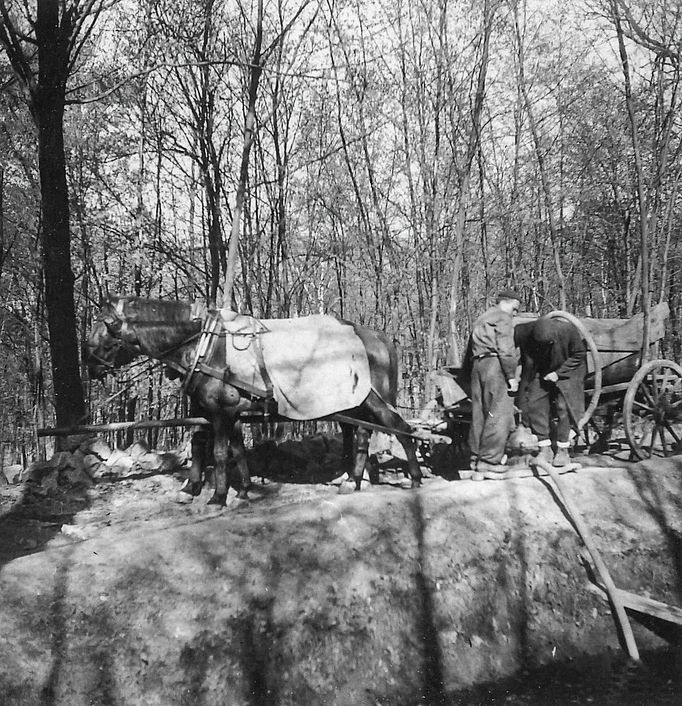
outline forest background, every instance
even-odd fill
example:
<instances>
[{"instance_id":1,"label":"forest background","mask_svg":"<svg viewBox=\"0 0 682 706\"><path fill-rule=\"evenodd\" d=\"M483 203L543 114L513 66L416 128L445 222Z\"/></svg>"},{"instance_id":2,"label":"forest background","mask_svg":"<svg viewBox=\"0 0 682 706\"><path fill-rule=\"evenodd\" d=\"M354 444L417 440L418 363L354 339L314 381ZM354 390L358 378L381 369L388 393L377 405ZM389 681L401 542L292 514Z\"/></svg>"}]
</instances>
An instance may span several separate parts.
<instances>
[{"instance_id":1,"label":"forest background","mask_svg":"<svg viewBox=\"0 0 682 706\"><path fill-rule=\"evenodd\" d=\"M473 319L492 303L498 289L511 286L523 293L525 310L544 312L561 307L579 316L628 317L659 301L669 301L671 313L665 347L667 356L680 360L680 188L682 136L679 101L682 6L674 0L369 0L0 0L0 460L21 463L52 450L35 432L41 426L181 416L187 412L177 385L166 380L160 367L133 366L102 386L88 381L78 352L106 292L227 305L263 318L330 313L388 332L399 345L402 372L401 407L408 418L430 397L430 372L447 362L457 362Z\"/></svg>"}]
</instances>

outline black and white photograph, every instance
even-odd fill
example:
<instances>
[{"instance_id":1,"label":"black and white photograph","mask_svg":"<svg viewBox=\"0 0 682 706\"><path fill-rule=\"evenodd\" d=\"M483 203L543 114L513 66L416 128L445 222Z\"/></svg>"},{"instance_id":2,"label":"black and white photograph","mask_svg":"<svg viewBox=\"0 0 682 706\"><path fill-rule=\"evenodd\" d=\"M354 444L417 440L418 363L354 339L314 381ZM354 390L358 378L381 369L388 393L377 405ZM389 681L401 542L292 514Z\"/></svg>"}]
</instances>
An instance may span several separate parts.
<instances>
[{"instance_id":1,"label":"black and white photograph","mask_svg":"<svg viewBox=\"0 0 682 706\"><path fill-rule=\"evenodd\" d=\"M0 0L0 706L676 706L682 701L682 1L665 0Z\"/></svg>"}]
</instances>

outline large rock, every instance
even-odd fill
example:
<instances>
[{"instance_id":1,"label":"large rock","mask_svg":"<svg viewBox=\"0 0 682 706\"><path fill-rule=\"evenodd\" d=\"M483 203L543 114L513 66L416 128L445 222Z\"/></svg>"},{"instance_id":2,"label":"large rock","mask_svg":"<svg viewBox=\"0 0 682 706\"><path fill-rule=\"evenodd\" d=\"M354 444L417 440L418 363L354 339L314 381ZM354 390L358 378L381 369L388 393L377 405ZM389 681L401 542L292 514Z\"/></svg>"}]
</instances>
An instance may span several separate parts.
<instances>
[{"instance_id":1,"label":"large rock","mask_svg":"<svg viewBox=\"0 0 682 706\"><path fill-rule=\"evenodd\" d=\"M19 464L14 464L10 465L6 465L2 467L3 476L9 484L15 484L20 481L23 470L23 466Z\"/></svg>"},{"instance_id":2,"label":"large rock","mask_svg":"<svg viewBox=\"0 0 682 706\"><path fill-rule=\"evenodd\" d=\"M126 449L126 453L132 458L136 460L150 453L150 450L148 445L145 441L141 440L137 440Z\"/></svg>"},{"instance_id":3,"label":"large rock","mask_svg":"<svg viewBox=\"0 0 682 706\"><path fill-rule=\"evenodd\" d=\"M93 453L91 453L84 456L83 461L83 470L93 479L100 479L105 477L110 474L110 470L106 463L101 460L98 456Z\"/></svg>"},{"instance_id":4,"label":"large rock","mask_svg":"<svg viewBox=\"0 0 682 706\"><path fill-rule=\"evenodd\" d=\"M56 470L56 466L51 459L47 461L35 461L29 465L26 474L27 479L32 482L39 483L47 476L54 473Z\"/></svg>"},{"instance_id":5,"label":"large rock","mask_svg":"<svg viewBox=\"0 0 682 706\"><path fill-rule=\"evenodd\" d=\"M98 457L102 461L107 461L112 455L113 451L109 445L102 439L97 437L94 437L87 440L81 444L81 449L85 455L92 454Z\"/></svg>"},{"instance_id":6,"label":"large rock","mask_svg":"<svg viewBox=\"0 0 682 706\"><path fill-rule=\"evenodd\" d=\"M88 487L93 484L93 480L89 474L81 467L77 468L66 468L59 476L59 482L74 486L83 486Z\"/></svg>"},{"instance_id":7,"label":"large rock","mask_svg":"<svg viewBox=\"0 0 682 706\"><path fill-rule=\"evenodd\" d=\"M107 461L107 465L114 476L119 477L123 477L132 474L134 471L135 462L133 458L125 452L119 449L115 449Z\"/></svg>"}]
</instances>

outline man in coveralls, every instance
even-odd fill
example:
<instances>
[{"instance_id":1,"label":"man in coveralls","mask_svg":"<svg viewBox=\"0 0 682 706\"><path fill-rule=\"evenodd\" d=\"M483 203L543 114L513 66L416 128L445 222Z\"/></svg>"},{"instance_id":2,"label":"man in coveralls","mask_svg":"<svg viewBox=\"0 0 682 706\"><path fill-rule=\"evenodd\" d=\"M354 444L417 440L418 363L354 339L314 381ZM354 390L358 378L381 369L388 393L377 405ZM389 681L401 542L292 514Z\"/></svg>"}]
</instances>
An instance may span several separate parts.
<instances>
[{"instance_id":1,"label":"man in coveralls","mask_svg":"<svg viewBox=\"0 0 682 706\"><path fill-rule=\"evenodd\" d=\"M524 424L538 437L540 449L539 457L557 467L562 467L570 464L569 447L572 427L577 429L577 423L584 412L584 381L586 373L586 346L578 330L570 322L557 318L541 317L535 321L517 325L515 332L515 341L521 352L522 371L517 404L521 411ZM556 419L556 454L552 452L551 422L553 414Z\"/></svg>"},{"instance_id":2,"label":"man in coveralls","mask_svg":"<svg viewBox=\"0 0 682 706\"><path fill-rule=\"evenodd\" d=\"M505 472L505 467L501 465L507 439L514 427L514 403L510 393L516 392L518 385L516 378L517 358L514 337L513 315L519 311L521 297L513 291L506 290L498 293L496 306L488 310L477 319L472 328L467 353L467 365L471 371L471 387L472 415L469 439L471 454L471 470L481 472Z\"/></svg>"}]
</instances>

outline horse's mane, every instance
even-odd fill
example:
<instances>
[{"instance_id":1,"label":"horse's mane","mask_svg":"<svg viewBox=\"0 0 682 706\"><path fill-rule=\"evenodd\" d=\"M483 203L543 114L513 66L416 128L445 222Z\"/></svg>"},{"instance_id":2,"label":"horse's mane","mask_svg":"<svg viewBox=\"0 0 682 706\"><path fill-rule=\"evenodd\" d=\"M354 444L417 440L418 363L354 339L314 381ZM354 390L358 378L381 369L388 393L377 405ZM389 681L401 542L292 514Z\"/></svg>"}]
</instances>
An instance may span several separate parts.
<instances>
[{"instance_id":1,"label":"horse's mane","mask_svg":"<svg viewBox=\"0 0 682 706\"><path fill-rule=\"evenodd\" d=\"M179 322L186 322L192 318L192 304L187 302L146 298L131 296L122 296L117 295L109 297L108 303L115 310L123 314L128 321L137 323L148 322L170 323Z\"/></svg>"}]
</instances>

